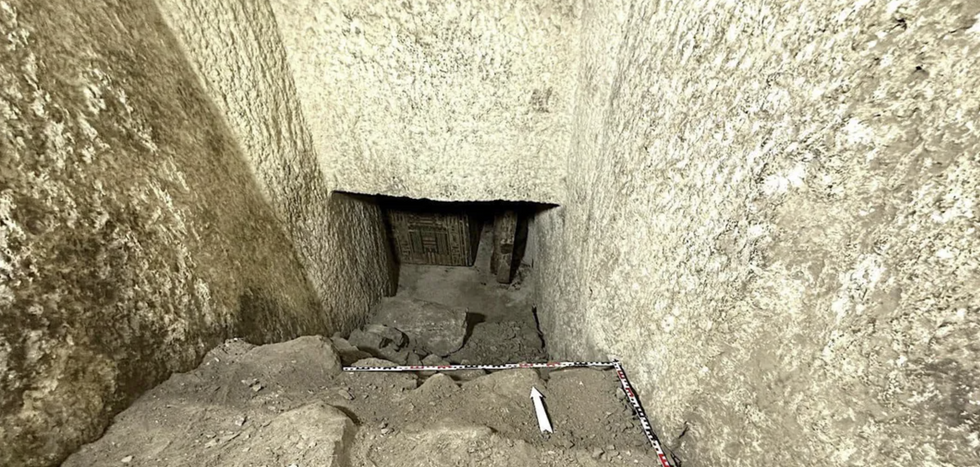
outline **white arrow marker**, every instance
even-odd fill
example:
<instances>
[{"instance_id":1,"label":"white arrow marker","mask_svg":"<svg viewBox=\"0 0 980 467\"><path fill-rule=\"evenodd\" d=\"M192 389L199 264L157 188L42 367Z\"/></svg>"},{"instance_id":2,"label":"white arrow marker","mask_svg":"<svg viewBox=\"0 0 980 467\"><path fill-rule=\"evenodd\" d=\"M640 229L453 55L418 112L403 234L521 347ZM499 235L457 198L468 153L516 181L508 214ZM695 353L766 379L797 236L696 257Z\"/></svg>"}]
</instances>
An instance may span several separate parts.
<instances>
[{"instance_id":1,"label":"white arrow marker","mask_svg":"<svg viewBox=\"0 0 980 467\"><path fill-rule=\"evenodd\" d=\"M547 432L553 433L554 432L546 411L542 400L543 396L536 388L532 386L530 396L533 401L533 403L540 430L542 433Z\"/></svg>"}]
</instances>

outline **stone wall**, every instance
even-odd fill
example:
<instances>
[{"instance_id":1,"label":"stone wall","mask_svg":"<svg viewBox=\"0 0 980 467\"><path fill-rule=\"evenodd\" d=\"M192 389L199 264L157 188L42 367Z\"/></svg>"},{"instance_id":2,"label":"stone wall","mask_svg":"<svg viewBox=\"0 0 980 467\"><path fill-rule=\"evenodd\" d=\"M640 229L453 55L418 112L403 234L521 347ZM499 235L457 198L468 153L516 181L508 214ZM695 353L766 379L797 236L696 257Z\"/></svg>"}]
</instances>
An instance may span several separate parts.
<instances>
[{"instance_id":1,"label":"stone wall","mask_svg":"<svg viewBox=\"0 0 980 467\"><path fill-rule=\"evenodd\" d=\"M448 2L351 0L325 2L272 0L299 96L322 167L339 189L354 192L446 200L527 200L557 203L563 194L561 184L570 133L570 116L574 97L578 20L575 0L496 1L458 0Z\"/></svg>"},{"instance_id":2,"label":"stone wall","mask_svg":"<svg viewBox=\"0 0 980 467\"><path fill-rule=\"evenodd\" d=\"M977 2L878 2L812 1L780 3L753 1L590 3L583 14L583 42L566 205L539 218L538 304L553 357L621 357L638 384L657 430L690 466L789 465L977 465L980 430L980 286L977 198L980 188L980 139L978 135L980 32Z\"/></svg>"},{"instance_id":3,"label":"stone wall","mask_svg":"<svg viewBox=\"0 0 980 467\"><path fill-rule=\"evenodd\" d=\"M203 89L155 6L145 2L1 1L0 6L0 223L0 375L0 465L52 465L81 443L98 437L114 413L171 373L193 368L208 349L229 336L242 336L255 343L282 340L304 334L329 333L350 319L329 317L308 280L290 241L302 242L304 226L326 222L304 212L282 212L283 199L296 193L252 174L256 157L278 165L277 155L261 158L241 146L223 121L231 103L214 109L208 89ZM349 201L329 207L331 219L360 219L365 211ZM296 165L291 178L306 183L317 178ZM350 289L350 297L363 293L361 286L345 282L326 290ZM303 202L325 202L325 191L312 189ZM281 215L301 225L284 234ZM344 304L333 303L332 310L348 310ZM280 128L267 133L278 139ZM323 228L328 237L340 234Z\"/></svg>"},{"instance_id":4,"label":"stone wall","mask_svg":"<svg viewBox=\"0 0 980 467\"><path fill-rule=\"evenodd\" d=\"M360 324L378 298L393 293L394 259L388 246L380 210L375 203L333 192L338 187L323 176L300 105L275 18L268 0L242 2L237 0L157 0L160 9L193 66L204 90L227 122L232 133L242 146L242 153L262 191L296 249L300 261L321 302L324 312L338 329L348 331Z\"/></svg>"},{"instance_id":5,"label":"stone wall","mask_svg":"<svg viewBox=\"0 0 980 467\"><path fill-rule=\"evenodd\" d=\"M621 358L638 385L657 430L689 465L976 465L980 433L980 312L977 223L980 6L976 2L762 1L683 1L377 2L263 2L159 0L159 11L144 2L0 0L0 289L0 465L49 465L102 431L111 414L170 373L191 367L217 341L237 334L257 343L351 327L392 283L375 207L331 190L456 200L508 199L563 203L535 221L538 307L552 357Z\"/></svg>"}]
</instances>

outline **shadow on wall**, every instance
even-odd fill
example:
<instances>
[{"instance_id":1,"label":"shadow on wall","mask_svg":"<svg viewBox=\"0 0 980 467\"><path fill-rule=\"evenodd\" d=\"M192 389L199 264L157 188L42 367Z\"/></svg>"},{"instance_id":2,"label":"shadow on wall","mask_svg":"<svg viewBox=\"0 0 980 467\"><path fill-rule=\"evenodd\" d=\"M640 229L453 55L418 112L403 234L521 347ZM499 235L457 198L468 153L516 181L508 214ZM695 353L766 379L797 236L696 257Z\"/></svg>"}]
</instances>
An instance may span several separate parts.
<instances>
[{"instance_id":1,"label":"shadow on wall","mask_svg":"<svg viewBox=\"0 0 980 467\"><path fill-rule=\"evenodd\" d=\"M354 313L342 305L324 306L312 289L288 235L262 195L243 154L199 84L152 3L59 2L15 2L0 11L0 35L20 39L0 51L0 98L17 117L0 124L0 221L4 232L0 273L0 410L0 465L53 466L79 446L98 437L115 414L172 373L195 367L205 352L227 338L241 335L257 343L288 339L303 334L330 334L338 324L331 313ZM374 239L351 238L350 245L337 249L336 274L348 274L355 280L378 272L358 269L383 266L384 260L366 266L356 253L385 238L374 234ZM381 226L379 209L336 197L328 202L338 224L355 219ZM346 284L331 284L332 290L344 290Z\"/></svg>"},{"instance_id":2,"label":"shadow on wall","mask_svg":"<svg viewBox=\"0 0 980 467\"><path fill-rule=\"evenodd\" d=\"M325 264L316 265L317 269L323 269L322 275L310 279L323 298L322 310L329 321L332 332L348 333L363 324L377 298L393 295L397 288L398 264L389 244L382 208L370 197L340 192L330 192L327 213L328 225L316 229L329 239L324 242L331 250ZM351 289L359 289L359 293L354 294Z\"/></svg>"},{"instance_id":3,"label":"shadow on wall","mask_svg":"<svg viewBox=\"0 0 980 467\"><path fill-rule=\"evenodd\" d=\"M302 308L309 311L311 322L295 314L295 310L281 300L281 295L263 285L249 285L238 297L239 320L232 335L257 345L284 341L303 335L317 334L328 335L336 332L347 333L361 324L371 311L373 301L344 300L350 293L349 284L362 285L367 289L371 288L366 284L383 283L377 298L394 295L397 288L398 264L388 244L382 212L378 206L367 199L342 193L332 193L326 203L331 225L324 226L322 234L333 240L326 242L332 249L328 264L318 265L318 279L311 278L308 270L304 271L307 281L332 279L316 285L328 299L310 296Z\"/></svg>"}]
</instances>

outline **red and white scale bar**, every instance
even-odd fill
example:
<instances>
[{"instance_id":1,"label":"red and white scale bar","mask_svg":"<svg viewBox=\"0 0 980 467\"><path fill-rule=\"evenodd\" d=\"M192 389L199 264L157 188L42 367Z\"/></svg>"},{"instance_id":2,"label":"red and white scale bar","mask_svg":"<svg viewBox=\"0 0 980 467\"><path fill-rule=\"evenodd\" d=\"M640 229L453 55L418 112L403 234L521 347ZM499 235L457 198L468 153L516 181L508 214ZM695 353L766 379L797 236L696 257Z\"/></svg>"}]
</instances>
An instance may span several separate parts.
<instances>
[{"instance_id":1,"label":"red and white scale bar","mask_svg":"<svg viewBox=\"0 0 980 467\"><path fill-rule=\"evenodd\" d=\"M427 366L423 365L411 366L367 367L343 367L343 371L352 372L400 372L472 370L476 369L487 370L526 369L546 368L551 369L559 368L580 367L614 368L618 379L640 422L644 433L655 450L662 467L672 467L664 451L658 438L655 434L635 391L629 381L621 364L615 362L556 362L534 363L515 363L495 365L441 365Z\"/></svg>"}]
</instances>

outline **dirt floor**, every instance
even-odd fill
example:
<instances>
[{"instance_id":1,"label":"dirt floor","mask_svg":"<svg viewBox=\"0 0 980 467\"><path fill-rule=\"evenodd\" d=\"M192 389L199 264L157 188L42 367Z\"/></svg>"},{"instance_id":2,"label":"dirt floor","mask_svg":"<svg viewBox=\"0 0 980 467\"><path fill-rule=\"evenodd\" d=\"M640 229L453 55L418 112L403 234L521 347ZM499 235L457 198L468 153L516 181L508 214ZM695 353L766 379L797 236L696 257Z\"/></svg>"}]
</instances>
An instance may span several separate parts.
<instances>
[{"instance_id":1,"label":"dirt floor","mask_svg":"<svg viewBox=\"0 0 980 467\"><path fill-rule=\"evenodd\" d=\"M411 373L341 373L340 360L330 340L319 337L305 337L289 342L256 347L236 339L212 350L197 370L176 375L146 394L119 416L101 439L82 448L63 464L70 467L110 465L166 466L524 466L657 465L611 370L569 369L542 374L535 370L503 370L459 383L443 373L427 377ZM547 436L539 433L529 396L532 385L544 394L555 433ZM391 364L377 359L366 359L357 365Z\"/></svg>"},{"instance_id":2,"label":"dirt floor","mask_svg":"<svg viewBox=\"0 0 980 467\"><path fill-rule=\"evenodd\" d=\"M499 363L546 360L531 308L531 285L523 281L521 270L513 284L498 284L489 272L489 251L484 241L475 268L461 268L403 265L397 296L382 302L366 325L347 336L310 336L279 344L256 346L234 339L212 350L196 370L172 376L119 415L102 438L69 457L64 466L271 466L292 467L323 466L381 467L386 466L551 466L658 465L612 370L588 369L530 370L393 373L343 373L342 366L391 366L396 364ZM555 434L542 434L539 430L530 396L532 386L543 393Z\"/></svg>"},{"instance_id":3,"label":"dirt floor","mask_svg":"<svg viewBox=\"0 0 980 467\"><path fill-rule=\"evenodd\" d=\"M447 358L451 363L479 363L490 364L546 360L544 342L539 334L532 310L533 284L530 280L529 264L520 265L511 284L499 284L490 270L491 242L493 236L488 227L483 231L477 256L473 267L448 267L405 264L401 266L397 296L424 300L448 306L466 308L469 315L469 335L463 348Z\"/></svg>"}]
</instances>

